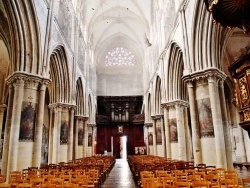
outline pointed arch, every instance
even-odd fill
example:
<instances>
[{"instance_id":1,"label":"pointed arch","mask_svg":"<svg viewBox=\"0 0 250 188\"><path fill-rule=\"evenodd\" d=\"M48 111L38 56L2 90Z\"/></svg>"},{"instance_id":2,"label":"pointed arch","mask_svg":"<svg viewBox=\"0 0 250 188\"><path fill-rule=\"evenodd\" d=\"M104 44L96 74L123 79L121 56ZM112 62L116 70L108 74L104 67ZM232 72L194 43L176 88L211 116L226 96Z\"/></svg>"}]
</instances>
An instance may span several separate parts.
<instances>
[{"instance_id":1,"label":"pointed arch","mask_svg":"<svg viewBox=\"0 0 250 188\"><path fill-rule=\"evenodd\" d=\"M195 8L194 21L192 31L192 35L193 39L190 41L193 41L192 45L193 51L192 49L193 54L190 56L194 59L190 61L194 64L192 64L192 70L196 71L203 70L208 68L215 67L222 70L223 66L223 51L225 47L225 44L233 31L227 28L223 28L218 24L213 24L212 16L207 10L204 2L198 0Z\"/></svg>"},{"instance_id":2,"label":"pointed arch","mask_svg":"<svg viewBox=\"0 0 250 188\"><path fill-rule=\"evenodd\" d=\"M183 58L183 53L181 49L177 44L173 42L170 47L170 52L169 61L167 66L166 85L167 83L166 90L166 101L170 101L180 99L186 99L187 97L186 91L186 87L182 78L183 74L184 67Z\"/></svg>"},{"instance_id":3,"label":"pointed arch","mask_svg":"<svg viewBox=\"0 0 250 188\"><path fill-rule=\"evenodd\" d=\"M93 116L92 108L93 110L92 105L92 99L90 94L89 93L88 100L88 105L89 117L90 121L93 119L92 114Z\"/></svg>"},{"instance_id":4,"label":"pointed arch","mask_svg":"<svg viewBox=\"0 0 250 188\"><path fill-rule=\"evenodd\" d=\"M70 89L69 73L66 55L65 51L63 46L58 46L52 53L50 57L50 73L51 83L49 87L50 95L50 99L51 103L61 102L62 103L70 103L69 99L71 98L69 96L71 92Z\"/></svg>"},{"instance_id":5,"label":"pointed arch","mask_svg":"<svg viewBox=\"0 0 250 188\"><path fill-rule=\"evenodd\" d=\"M85 109L84 106L84 102L85 100L84 95L84 91L83 84L81 78L78 78L77 82L76 83L76 115L79 116L83 116L85 114L84 109Z\"/></svg>"},{"instance_id":6,"label":"pointed arch","mask_svg":"<svg viewBox=\"0 0 250 188\"><path fill-rule=\"evenodd\" d=\"M40 41L40 34L36 15L35 6L33 0L27 1L22 0L16 1L3 0L3 2L7 16L9 33L9 39L7 39L11 65L10 68L10 74L16 71L22 71L34 74L41 74L42 72L41 48Z\"/></svg>"},{"instance_id":7,"label":"pointed arch","mask_svg":"<svg viewBox=\"0 0 250 188\"><path fill-rule=\"evenodd\" d=\"M152 110L151 99L151 95L152 94L148 93L147 100L147 110L146 111L148 115L146 121L149 121L151 119L151 115L152 111L150 110Z\"/></svg>"},{"instance_id":8,"label":"pointed arch","mask_svg":"<svg viewBox=\"0 0 250 188\"><path fill-rule=\"evenodd\" d=\"M157 115L161 113L161 101L162 97L161 92L161 79L158 75L156 79L155 95L155 114L157 114Z\"/></svg>"}]
</instances>

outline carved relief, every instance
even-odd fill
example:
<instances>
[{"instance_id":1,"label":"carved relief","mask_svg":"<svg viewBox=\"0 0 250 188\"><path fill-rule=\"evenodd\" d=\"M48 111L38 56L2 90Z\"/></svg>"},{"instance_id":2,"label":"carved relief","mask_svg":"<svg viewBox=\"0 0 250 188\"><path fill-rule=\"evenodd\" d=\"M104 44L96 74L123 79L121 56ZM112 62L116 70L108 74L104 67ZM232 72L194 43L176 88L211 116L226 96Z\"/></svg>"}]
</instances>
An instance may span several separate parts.
<instances>
[{"instance_id":1,"label":"carved relief","mask_svg":"<svg viewBox=\"0 0 250 188\"><path fill-rule=\"evenodd\" d=\"M240 77L239 82L240 98L241 98L242 106L247 106L249 103L248 97L249 97L247 90L247 81L245 76L241 78Z\"/></svg>"},{"instance_id":2,"label":"carved relief","mask_svg":"<svg viewBox=\"0 0 250 188\"><path fill-rule=\"evenodd\" d=\"M244 121L249 121L250 119L250 109L249 108L243 111L244 117Z\"/></svg>"}]
</instances>

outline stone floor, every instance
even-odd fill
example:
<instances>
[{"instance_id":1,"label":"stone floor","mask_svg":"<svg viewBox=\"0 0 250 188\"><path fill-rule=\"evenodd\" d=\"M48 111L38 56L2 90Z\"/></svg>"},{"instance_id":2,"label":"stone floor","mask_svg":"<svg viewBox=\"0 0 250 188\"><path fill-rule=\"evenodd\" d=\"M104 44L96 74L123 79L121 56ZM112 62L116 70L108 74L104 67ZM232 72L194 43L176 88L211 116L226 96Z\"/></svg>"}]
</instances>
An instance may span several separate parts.
<instances>
[{"instance_id":1,"label":"stone floor","mask_svg":"<svg viewBox=\"0 0 250 188\"><path fill-rule=\"evenodd\" d=\"M106 179L104 183L101 187L108 188L136 188L136 186L131 172L129 166L126 159L116 159L116 162L113 168ZM250 177L250 171L245 170L247 169L239 170L241 169L235 169L238 171L239 179L243 178Z\"/></svg>"},{"instance_id":2,"label":"stone floor","mask_svg":"<svg viewBox=\"0 0 250 188\"><path fill-rule=\"evenodd\" d=\"M116 162L113 168L106 179L104 183L101 187L110 188L136 188L133 178L132 173L130 170L127 160L123 159L116 159Z\"/></svg>"}]
</instances>

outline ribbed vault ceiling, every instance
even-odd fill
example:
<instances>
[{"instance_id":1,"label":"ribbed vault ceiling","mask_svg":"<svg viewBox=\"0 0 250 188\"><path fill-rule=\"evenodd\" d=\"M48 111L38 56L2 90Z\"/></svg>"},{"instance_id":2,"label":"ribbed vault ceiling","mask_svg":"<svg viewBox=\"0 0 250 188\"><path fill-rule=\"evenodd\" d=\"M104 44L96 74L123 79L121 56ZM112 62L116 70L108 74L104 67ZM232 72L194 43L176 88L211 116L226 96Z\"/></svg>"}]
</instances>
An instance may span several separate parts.
<instances>
[{"instance_id":1,"label":"ribbed vault ceiling","mask_svg":"<svg viewBox=\"0 0 250 188\"><path fill-rule=\"evenodd\" d=\"M84 5L85 13L85 23L88 29L88 43L91 44L91 48L94 49L95 57L95 61L97 64L97 72L109 74L131 72L131 75L134 70L143 68L141 64L143 55L143 50L146 46L146 39L149 34L149 28L151 17L151 8L152 0L86 0ZM131 51L135 55L136 59L136 67L122 67L122 72L120 67L112 68L111 72L109 66L108 70L104 65L105 56L109 51L116 47L124 47Z\"/></svg>"}]
</instances>

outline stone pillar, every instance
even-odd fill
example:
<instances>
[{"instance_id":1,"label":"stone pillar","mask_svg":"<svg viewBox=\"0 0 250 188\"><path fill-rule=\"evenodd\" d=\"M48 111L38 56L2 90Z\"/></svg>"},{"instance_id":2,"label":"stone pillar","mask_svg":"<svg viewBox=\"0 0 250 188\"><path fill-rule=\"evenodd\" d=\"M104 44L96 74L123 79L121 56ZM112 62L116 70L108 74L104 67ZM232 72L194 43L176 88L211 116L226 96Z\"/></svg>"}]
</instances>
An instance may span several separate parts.
<instances>
[{"instance_id":1,"label":"stone pillar","mask_svg":"<svg viewBox=\"0 0 250 188\"><path fill-rule=\"evenodd\" d=\"M74 132L74 113L75 109L76 108L72 107L70 109L70 120L69 124L68 139L68 160L72 160L73 158L73 150L74 136L73 138ZM77 141L78 141L77 137L76 140Z\"/></svg>"},{"instance_id":2,"label":"stone pillar","mask_svg":"<svg viewBox=\"0 0 250 188\"><path fill-rule=\"evenodd\" d=\"M163 153L163 157L166 157L166 141L165 134L166 136L165 131L165 126L164 119L164 115L161 115L160 119L161 121L161 129L162 133L161 131L162 141L162 145Z\"/></svg>"},{"instance_id":3,"label":"stone pillar","mask_svg":"<svg viewBox=\"0 0 250 188\"><path fill-rule=\"evenodd\" d=\"M193 147L194 163L196 164L200 164L202 163L201 146L199 130L197 116L196 104L195 97L195 91L194 87L193 82L189 80L187 83L188 89L188 93L190 110L190 114L192 130L192 137Z\"/></svg>"},{"instance_id":4,"label":"stone pillar","mask_svg":"<svg viewBox=\"0 0 250 188\"><path fill-rule=\"evenodd\" d=\"M170 158L172 157L171 153L171 149L170 134L169 118L169 115L168 108L166 104L166 103L161 104L163 105L164 115L164 120L165 130L164 128L165 132L164 130L165 136L165 140L166 142L165 141L166 149L166 158Z\"/></svg>"},{"instance_id":5,"label":"stone pillar","mask_svg":"<svg viewBox=\"0 0 250 188\"><path fill-rule=\"evenodd\" d=\"M33 160L33 166L40 167L41 163L41 151L42 145L43 131L43 127L44 109L45 95L46 89L48 82L42 82L40 86L39 96L38 103L37 115L35 132L34 139L34 143Z\"/></svg>"},{"instance_id":6,"label":"stone pillar","mask_svg":"<svg viewBox=\"0 0 250 188\"><path fill-rule=\"evenodd\" d=\"M229 127L230 126L229 121L227 110L225 97L224 88L224 80L220 80L219 85L219 92L222 111L223 127L224 131L225 141L226 153L227 169L231 169L235 168L233 167L232 150L232 146L230 138Z\"/></svg>"},{"instance_id":7,"label":"stone pillar","mask_svg":"<svg viewBox=\"0 0 250 188\"><path fill-rule=\"evenodd\" d=\"M148 150L148 137L147 139L148 132L148 128L146 122L144 125L144 141L146 145L146 154L149 155Z\"/></svg>"},{"instance_id":8,"label":"stone pillar","mask_svg":"<svg viewBox=\"0 0 250 188\"><path fill-rule=\"evenodd\" d=\"M149 129L151 127L153 127L153 123L145 123L144 126L145 126L147 131L146 132L146 139L147 137L146 141L147 140L146 144L147 150L147 155L151 155L151 153L148 139Z\"/></svg>"},{"instance_id":9,"label":"stone pillar","mask_svg":"<svg viewBox=\"0 0 250 188\"><path fill-rule=\"evenodd\" d=\"M156 120L155 116L152 116L153 122L153 155L157 156L157 152L156 139Z\"/></svg>"},{"instance_id":10,"label":"stone pillar","mask_svg":"<svg viewBox=\"0 0 250 188\"><path fill-rule=\"evenodd\" d=\"M175 105L176 113L177 124L178 138L178 150L179 160L187 160L187 153L186 146L187 148L186 139L186 134L184 118L185 114L184 113L184 107L187 106L187 103L183 101L176 101Z\"/></svg>"},{"instance_id":11,"label":"stone pillar","mask_svg":"<svg viewBox=\"0 0 250 188\"><path fill-rule=\"evenodd\" d=\"M2 135L2 129L3 121L4 111L5 111L7 106L5 104L1 104L0 107L0 135Z\"/></svg>"},{"instance_id":12,"label":"stone pillar","mask_svg":"<svg viewBox=\"0 0 250 188\"><path fill-rule=\"evenodd\" d=\"M211 103L211 107L213 120L214 131L215 137L216 157L217 165L215 165L219 168L221 167L225 168L227 167L226 158L225 143L223 127L221 110L220 101L220 97L218 87L218 72L211 72L209 75L208 79L209 93Z\"/></svg>"},{"instance_id":13,"label":"stone pillar","mask_svg":"<svg viewBox=\"0 0 250 188\"><path fill-rule=\"evenodd\" d=\"M74 137L75 150L75 154L74 152L75 159L80 158L80 156L78 150L78 145L79 147L78 142L78 137L79 127L81 119L81 117L77 116L75 116L76 118L75 132Z\"/></svg>"},{"instance_id":14,"label":"stone pillar","mask_svg":"<svg viewBox=\"0 0 250 188\"><path fill-rule=\"evenodd\" d=\"M49 164L52 163L53 159L53 142L54 138L53 140L54 134L53 135L54 129L53 121L54 123L54 118L53 114L54 110L53 106L49 106L50 113L49 126L49 145L48 152L49 150L48 155L48 162Z\"/></svg>"},{"instance_id":15,"label":"stone pillar","mask_svg":"<svg viewBox=\"0 0 250 188\"><path fill-rule=\"evenodd\" d=\"M88 149L87 156L91 156L93 155L94 141L94 129L96 126L96 125L92 123L88 123L87 125L88 129L87 133L87 137L86 137ZM90 139L89 134L91 134L92 140L88 140Z\"/></svg>"},{"instance_id":16,"label":"stone pillar","mask_svg":"<svg viewBox=\"0 0 250 188\"><path fill-rule=\"evenodd\" d=\"M56 156L56 163L61 162L60 159L61 152L60 149L61 144L60 141L60 134L62 115L62 107L63 106L59 105L55 108L57 108L57 112L56 116L58 116L54 119L56 119L56 121L54 125L54 127L56 130L56 135L55 146L57 151Z\"/></svg>"},{"instance_id":17,"label":"stone pillar","mask_svg":"<svg viewBox=\"0 0 250 188\"><path fill-rule=\"evenodd\" d=\"M54 113L53 117L51 116L52 119L51 124L51 132L52 134L50 136L51 143L50 146L51 146L50 150L51 156L51 162L49 163L57 163L61 161L57 161L60 159L60 128L61 122L62 106L57 104L52 104L51 103L50 108L52 108Z\"/></svg>"},{"instance_id":18,"label":"stone pillar","mask_svg":"<svg viewBox=\"0 0 250 188\"><path fill-rule=\"evenodd\" d=\"M14 77L13 83L14 89L12 116L11 120L10 137L8 158L7 173L8 174L12 171L18 170L17 169L18 150L19 140L20 123L21 115L22 105L24 93L24 78L20 76L21 77Z\"/></svg>"},{"instance_id":19,"label":"stone pillar","mask_svg":"<svg viewBox=\"0 0 250 188\"><path fill-rule=\"evenodd\" d=\"M13 96L14 94L13 85L11 84L8 85L9 89L9 94L8 105L6 119L5 126L4 139L3 143L2 164L1 172L2 174L6 174L7 182L8 182L9 177L9 173L7 173L8 157L9 150L10 136L11 124L12 114L13 102L15 101L11 100L15 97Z\"/></svg>"},{"instance_id":20,"label":"stone pillar","mask_svg":"<svg viewBox=\"0 0 250 188\"><path fill-rule=\"evenodd\" d=\"M88 118L89 117L85 116L86 118L83 119L83 133L84 131L83 136L84 134L83 138L84 142L83 143L83 157L87 157L87 152L88 144L87 146L88 134L88 125L87 124Z\"/></svg>"}]
</instances>

